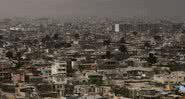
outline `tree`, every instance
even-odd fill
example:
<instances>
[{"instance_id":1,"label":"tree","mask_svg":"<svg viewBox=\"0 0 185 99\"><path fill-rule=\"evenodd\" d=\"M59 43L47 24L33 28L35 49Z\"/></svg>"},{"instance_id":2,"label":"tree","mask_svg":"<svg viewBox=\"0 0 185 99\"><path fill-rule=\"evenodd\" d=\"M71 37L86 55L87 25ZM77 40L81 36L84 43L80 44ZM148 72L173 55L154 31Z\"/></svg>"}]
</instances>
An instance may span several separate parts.
<instances>
[{"instance_id":1,"label":"tree","mask_svg":"<svg viewBox=\"0 0 185 99\"><path fill-rule=\"evenodd\" d=\"M31 42L34 44L39 44L39 40L37 39L35 39Z\"/></svg>"},{"instance_id":2,"label":"tree","mask_svg":"<svg viewBox=\"0 0 185 99\"><path fill-rule=\"evenodd\" d=\"M125 45L121 45L119 48L119 50L123 53L128 53L127 49Z\"/></svg>"},{"instance_id":3,"label":"tree","mask_svg":"<svg viewBox=\"0 0 185 99\"><path fill-rule=\"evenodd\" d=\"M42 37L42 42L46 43L47 42L51 41L51 37L48 35L46 35L43 39Z\"/></svg>"},{"instance_id":4,"label":"tree","mask_svg":"<svg viewBox=\"0 0 185 99\"><path fill-rule=\"evenodd\" d=\"M4 37L3 35L0 35L0 36L1 41Z\"/></svg>"},{"instance_id":5,"label":"tree","mask_svg":"<svg viewBox=\"0 0 185 99\"><path fill-rule=\"evenodd\" d=\"M71 43L65 43L64 46L65 47L67 48L72 46Z\"/></svg>"},{"instance_id":6,"label":"tree","mask_svg":"<svg viewBox=\"0 0 185 99\"><path fill-rule=\"evenodd\" d=\"M152 37L157 41L161 41L161 36L156 35L154 36Z\"/></svg>"},{"instance_id":7,"label":"tree","mask_svg":"<svg viewBox=\"0 0 185 99\"><path fill-rule=\"evenodd\" d=\"M75 36L74 34L75 39L79 39L80 37L80 35L76 33Z\"/></svg>"},{"instance_id":8,"label":"tree","mask_svg":"<svg viewBox=\"0 0 185 99\"><path fill-rule=\"evenodd\" d=\"M121 45L119 48L119 50L121 53L120 52L121 57L119 56L121 60L123 59L127 59L129 56L129 54L126 46L125 45Z\"/></svg>"},{"instance_id":9,"label":"tree","mask_svg":"<svg viewBox=\"0 0 185 99\"><path fill-rule=\"evenodd\" d=\"M52 37L54 40L58 40L59 38L59 34L54 34L54 36Z\"/></svg>"},{"instance_id":10,"label":"tree","mask_svg":"<svg viewBox=\"0 0 185 99\"><path fill-rule=\"evenodd\" d=\"M129 91L126 87L122 87L116 86L112 88L112 90L115 94L116 95L120 95L125 97L129 97Z\"/></svg>"},{"instance_id":11,"label":"tree","mask_svg":"<svg viewBox=\"0 0 185 99\"><path fill-rule=\"evenodd\" d=\"M126 42L124 37L122 37L119 42L121 43L125 43Z\"/></svg>"},{"instance_id":12,"label":"tree","mask_svg":"<svg viewBox=\"0 0 185 99\"><path fill-rule=\"evenodd\" d=\"M185 29L184 30L183 28L182 33L185 33Z\"/></svg>"},{"instance_id":13,"label":"tree","mask_svg":"<svg viewBox=\"0 0 185 99\"><path fill-rule=\"evenodd\" d=\"M103 82L102 77L103 76L97 75L90 75L89 77L89 81L87 81L91 84L102 85Z\"/></svg>"},{"instance_id":14,"label":"tree","mask_svg":"<svg viewBox=\"0 0 185 99\"><path fill-rule=\"evenodd\" d=\"M147 62L151 65L157 63L157 57L154 56L154 54L150 53L148 59L147 57Z\"/></svg>"},{"instance_id":15,"label":"tree","mask_svg":"<svg viewBox=\"0 0 185 99\"><path fill-rule=\"evenodd\" d=\"M83 65L79 65L78 68L81 73L85 68Z\"/></svg>"},{"instance_id":16,"label":"tree","mask_svg":"<svg viewBox=\"0 0 185 99\"><path fill-rule=\"evenodd\" d=\"M8 60L10 60L15 64L15 68L19 69L19 68L23 66L24 62L23 64L23 60L22 57L25 51L17 51L14 53L10 51L9 50L6 54L6 57L10 59Z\"/></svg>"},{"instance_id":17,"label":"tree","mask_svg":"<svg viewBox=\"0 0 185 99\"><path fill-rule=\"evenodd\" d=\"M6 57L10 59L14 58L13 57L13 52L9 51L6 53Z\"/></svg>"},{"instance_id":18,"label":"tree","mask_svg":"<svg viewBox=\"0 0 185 99\"><path fill-rule=\"evenodd\" d=\"M151 44L149 42L145 42L144 45L145 49L150 49L151 48Z\"/></svg>"},{"instance_id":19,"label":"tree","mask_svg":"<svg viewBox=\"0 0 185 99\"><path fill-rule=\"evenodd\" d=\"M109 59L111 58L111 52L110 51L106 51L106 53L105 57Z\"/></svg>"},{"instance_id":20,"label":"tree","mask_svg":"<svg viewBox=\"0 0 185 99\"><path fill-rule=\"evenodd\" d=\"M135 36L139 33L135 31L133 32L132 32Z\"/></svg>"},{"instance_id":21,"label":"tree","mask_svg":"<svg viewBox=\"0 0 185 99\"><path fill-rule=\"evenodd\" d=\"M112 40L108 39L103 41L103 45L106 46L110 45L111 41Z\"/></svg>"}]
</instances>

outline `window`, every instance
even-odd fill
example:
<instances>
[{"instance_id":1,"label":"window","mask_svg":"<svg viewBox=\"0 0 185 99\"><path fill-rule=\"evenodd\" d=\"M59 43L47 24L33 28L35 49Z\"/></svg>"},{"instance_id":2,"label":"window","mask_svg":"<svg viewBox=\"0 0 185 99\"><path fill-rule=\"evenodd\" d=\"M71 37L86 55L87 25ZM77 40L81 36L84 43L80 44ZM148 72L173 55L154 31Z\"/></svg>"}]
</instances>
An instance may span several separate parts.
<instances>
[{"instance_id":1,"label":"window","mask_svg":"<svg viewBox=\"0 0 185 99\"><path fill-rule=\"evenodd\" d=\"M58 66L62 67L66 67L66 65L65 64L61 64Z\"/></svg>"},{"instance_id":2,"label":"window","mask_svg":"<svg viewBox=\"0 0 185 99\"><path fill-rule=\"evenodd\" d=\"M20 89L20 92L26 92L28 90L24 89Z\"/></svg>"},{"instance_id":3,"label":"window","mask_svg":"<svg viewBox=\"0 0 185 99\"><path fill-rule=\"evenodd\" d=\"M60 80L60 78L57 78L58 83Z\"/></svg>"},{"instance_id":4,"label":"window","mask_svg":"<svg viewBox=\"0 0 185 99\"><path fill-rule=\"evenodd\" d=\"M61 81L64 81L63 77L62 79L61 77Z\"/></svg>"}]
</instances>

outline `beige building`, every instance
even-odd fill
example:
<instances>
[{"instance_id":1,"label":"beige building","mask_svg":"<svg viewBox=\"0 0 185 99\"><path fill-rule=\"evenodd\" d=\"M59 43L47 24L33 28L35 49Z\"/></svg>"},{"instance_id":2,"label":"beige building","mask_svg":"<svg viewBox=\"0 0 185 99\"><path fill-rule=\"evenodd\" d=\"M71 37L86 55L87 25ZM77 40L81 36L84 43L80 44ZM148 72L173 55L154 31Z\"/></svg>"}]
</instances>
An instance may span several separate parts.
<instances>
[{"instance_id":1,"label":"beige building","mask_svg":"<svg viewBox=\"0 0 185 99\"><path fill-rule=\"evenodd\" d=\"M169 74L162 74L154 75L153 81L154 80L155 82L164 83L180 83L185 81L185 72L181 71L175 71L177 72L172 72Z\"/></svg>"},{"instance_id":2,"label":"beige building","mask_svg":"<svg viewBox=\"0 0 185 99\"><path fill-rule=\"evenodd\" d=\"M55 61L52 66L51 69L51 79L54 84L54 90L58 92L57 93L60 95L58 96L64 96L65 90L65 84L67 84L67 80L66 76L67 70L66 71L67 67L67 62L65 61Z\"/></svg>"}]
</instances>

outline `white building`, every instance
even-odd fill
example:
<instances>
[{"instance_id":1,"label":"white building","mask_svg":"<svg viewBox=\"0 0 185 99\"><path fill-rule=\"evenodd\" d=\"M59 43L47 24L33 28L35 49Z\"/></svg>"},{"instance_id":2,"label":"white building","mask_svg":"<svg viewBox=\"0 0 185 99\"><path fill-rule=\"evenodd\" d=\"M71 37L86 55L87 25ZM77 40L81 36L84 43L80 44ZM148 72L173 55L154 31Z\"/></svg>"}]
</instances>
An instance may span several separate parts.
<instances>
[{"instance_id":1,"label":"white building","mask_svg":"<svg viewBox=\"0 0 185 99\"><path fill-rule=\"evenodd\" d=\"M51 71L51 73L52 75L59 74L65 75L67 72L66 73L67 66L67 62L65 61L55 61L52 66Z\"/></svg>"},{"instance_id":2,"label":"white building","mask_svg":"<svg viewBox=\"0 0 185 99\"><path fill-rule=\"evenodd\" d=\"M119 24L115 24L115 32L120 32L120 25Z\"/></svg>"},{"instance_id":3,"label":"white building","mask_svg":"<svg viewBox=\"0 0 185 99\"><path fill-rule=\"evenodd\" d=\"M55 90L57 91L60 96L64 96L65 90L65 84L67 84L67 80L66 76L67 72L67 62L65 61L55 61L52 66L51 69L51 76L52 82L53 82L55 86Z\"/></svg>"}]
</instances>

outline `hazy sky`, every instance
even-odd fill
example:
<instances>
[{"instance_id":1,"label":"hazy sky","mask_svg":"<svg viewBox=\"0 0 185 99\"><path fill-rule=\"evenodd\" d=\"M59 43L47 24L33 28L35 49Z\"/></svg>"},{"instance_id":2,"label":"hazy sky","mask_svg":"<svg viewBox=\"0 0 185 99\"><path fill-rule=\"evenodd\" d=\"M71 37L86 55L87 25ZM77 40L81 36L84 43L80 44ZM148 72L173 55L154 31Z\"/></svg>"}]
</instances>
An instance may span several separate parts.
<instances>
[{"instance_id":1,"label":"hazy sky","mask_svg":"<svg viewBox=\"0 0 185 99\"><path fill-rule=\"evenodd\" d=\"M181 17L185 17L185 8L184 3L185 5L185 0L0 0L0 17L4 17L23 16L39 17L46 16L44 17L53 16L127 16L140 16L155 17L170 16L168 17L176 16Z\"/></svg>"}]
</instances>

